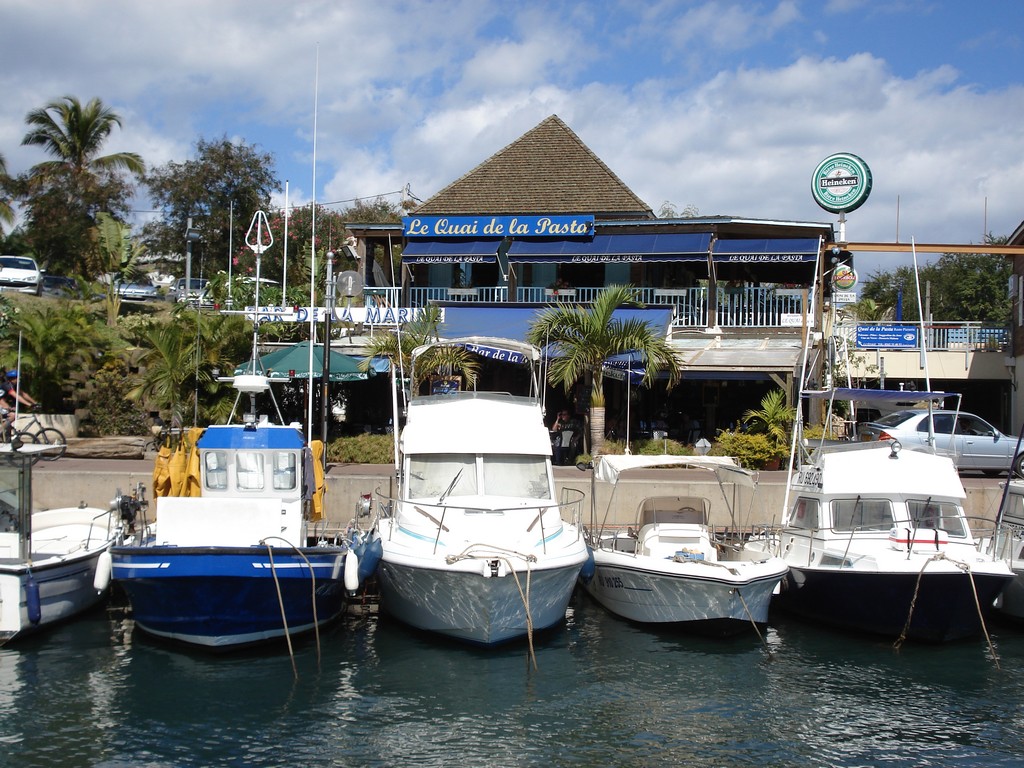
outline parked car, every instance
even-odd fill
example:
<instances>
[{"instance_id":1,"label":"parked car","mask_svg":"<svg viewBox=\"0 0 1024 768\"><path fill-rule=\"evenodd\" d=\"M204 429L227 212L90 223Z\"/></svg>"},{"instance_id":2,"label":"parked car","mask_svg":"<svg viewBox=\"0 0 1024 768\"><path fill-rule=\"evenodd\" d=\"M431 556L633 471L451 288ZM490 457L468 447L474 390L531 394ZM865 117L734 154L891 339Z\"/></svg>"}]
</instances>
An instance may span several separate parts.
<instances>
[{"instance_id":1,"label":"parked car","mask_svg":"<svg viewBox=\"0 0 1024 768\"><path fill-rule=\"evenodd\" d=\"M173 288L171 294L175 301L181 302L190 301L194 303L198 302L203 304L207 303L207 289L209 284L209 280L198 278L191 278L190 290L186 291L186 278L179 278L175 283Z\"/></svg>"},{"instance_id":2,"label":"parked car","mask_svg":"<svg viewBox=\"0 0 1024 768\"><path fill-rule=\"evenodd\" d=\"M76 295L78 291L78 287L76 282L73 278L62 276L44 274L42 280L41 293L45 295L60 297L71 297Z\"/></svg>"},{"instance_id":3,"label":"parked car","mask_svg":"<svg viewBox=\"0 0 1024 768\"><path fill-rule=\"evenodd\" d=\"M1016 456L1017 438L1004 434L986 421L973 414L949 410L934 410L932 416L935 451L951 456L960 470L979 470L994 474L1003 473L1011 469L1017 475L1024 473L1024 452ZM859 437L863 441L895 439L907 447L927 447L929 442L929 422L927 409L904 409L859 426Z\"/></svg>"},{"instance_id":4,"label":"parked car","mask_svg":"<svg viewBox=\"0 0 1024 768\"><path fill-rule=\"evenodd\" d=\"M3 255L0 259L0 290L10 290L37 295L41 295L43 274L34 258L25 256Z\"/></svg>"},{"instance_id":5,"label":"parked car","mask_svg":"<svg viewBox=\"0 0 1024 768\"><path fill-rule=\"evenodd\" d=\"M150 283L141 281L129 283L118 283L117 290L119 297L124 300L137 301L158 300L162 297L159 289Z\"/></svg>"}]
</instances>

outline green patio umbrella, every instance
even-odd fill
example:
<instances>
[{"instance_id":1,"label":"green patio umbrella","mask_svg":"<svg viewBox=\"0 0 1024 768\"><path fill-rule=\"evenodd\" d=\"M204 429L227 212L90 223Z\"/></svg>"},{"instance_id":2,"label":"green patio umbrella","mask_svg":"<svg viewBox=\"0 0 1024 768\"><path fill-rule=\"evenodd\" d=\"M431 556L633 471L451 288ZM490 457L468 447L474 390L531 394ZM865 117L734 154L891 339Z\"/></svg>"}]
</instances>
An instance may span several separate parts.
<instances>
[{"instance_id":1,"label":"green patio umbrella","mask_svg":"<svg viewBox=\"0 0 1024 768\"><path fill-rule=\"evenodd\" d=\"M271 380L304 379L308 377L310 348L310 341L304 341L288 347L278 349L261 356L259 360L263 371ZM331 382L342 382L363 380L367 379L369 374L360 370L358 362L352 357L331 349L329 378ZM318 379L322 377L324 344L316 344L313 349L313 378ZM234 374L239 375L252 372L252 360L236 367ZM258 365L256 373L261 372Z\"/></svg>"}]
</instances>

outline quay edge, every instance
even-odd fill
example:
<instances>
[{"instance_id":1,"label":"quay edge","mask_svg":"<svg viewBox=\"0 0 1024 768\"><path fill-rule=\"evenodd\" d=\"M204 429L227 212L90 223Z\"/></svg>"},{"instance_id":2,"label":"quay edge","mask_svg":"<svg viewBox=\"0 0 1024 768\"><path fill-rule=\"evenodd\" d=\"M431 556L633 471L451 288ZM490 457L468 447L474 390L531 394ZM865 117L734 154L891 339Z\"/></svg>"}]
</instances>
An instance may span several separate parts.
<instances>
[{"instance_id":1,"label":"quay edge","mask_svg":"<svg viewBox=\"0 0 1024 768\"><path fill-rule=\"evenodd\" d=\"M64 458L54 462L38 462L33 477L33 505L36 510L83 504L105 509L118 489L128 494L140 482L146 486L146 499L152 499L152 460ZM641 499L653 495L701 495L711 499L711 524L721 526L730 525L716 482L707 480L707 473L691 470L638 470L635 478L621 482L609 523L629 523ZM396 492L394 470L391 465L333 464L328 467L325 506L329 531L342 529L351 522L357 502L363 494L373 494L376 509L378 491L384 498ZM751 505L742 500L738 506L739 526L770 522L781 508L785 490L785 472L761 472L759 487ZM1002 479L964 476L963 481L967 494L965 510L975 528L993 520L1000 501ZM590 523L590 474L571 467L555 466L556 489L575 488L586 494L582 515L585 525ZM607 489L599 487L597 499L599 522L608 502Z\"/></svg>"}]
</instances>

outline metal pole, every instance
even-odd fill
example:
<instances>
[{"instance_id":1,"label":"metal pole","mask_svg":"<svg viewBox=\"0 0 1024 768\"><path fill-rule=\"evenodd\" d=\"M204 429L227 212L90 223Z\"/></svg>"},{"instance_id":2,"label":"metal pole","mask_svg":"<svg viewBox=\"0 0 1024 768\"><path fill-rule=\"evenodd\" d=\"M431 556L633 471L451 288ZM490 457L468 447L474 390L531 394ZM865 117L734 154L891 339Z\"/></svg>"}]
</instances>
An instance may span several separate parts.
<instances>
[{"instance_id":1,"label":"metal pole","mask_svg":"<svg viewBox=\"0 0 1024 768\"><path fill-rule=\"evenodd\" d=\"M234 202L230 200L229 219L229 243L228 266L227 294L226 303L226 308L231 309L233 305L232 292L232 264L234 256L233 251L233 214Z\"/></svg>"},{"instance_id":2,"label":"metal pole","mask_svg":"<svg viewBox=\"0 0 1024 768\"><path fill-rule=\"evenodd\" d=\"M335 255L334 251L328 251L326 255L326 275L325 296L326 310L324 347L321 390L321 439L324 445L323 461L326 469L327 459L329 396L331 325L335 302L335 289L333 277L333 267Z\"/></svg>"}]
</instances>

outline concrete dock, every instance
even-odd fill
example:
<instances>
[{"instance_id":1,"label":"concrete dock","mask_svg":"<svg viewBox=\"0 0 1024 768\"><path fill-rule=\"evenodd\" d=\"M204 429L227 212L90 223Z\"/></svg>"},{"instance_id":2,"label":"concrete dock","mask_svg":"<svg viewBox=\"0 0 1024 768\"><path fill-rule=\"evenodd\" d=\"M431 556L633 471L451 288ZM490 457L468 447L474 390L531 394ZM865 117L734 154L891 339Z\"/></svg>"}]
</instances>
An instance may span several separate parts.
<instances>
[{"instance_id":1,"label":"concrete dock","mask_svg":"<svg viewBox=\"0 0 1024 768\"><path fill-rule=\"evenodd\" d=\"M632 522L641 499L658 495L700 495L711 500L711 524L724 526L735 524L743 528L751 524L778 521L785 493L785 471L761 472L756 493L737 496L737 520L731 521L713 474L700 470L633 469L621 482L609 511L609 488L599 483L596 494L596 521L601 522L608 514L607 523ZM64 458L54 462L37 462L33 476L33 504L36 510L83 504L105 509L118 490L128 493L141 483L146 487L146 498L152 499L152 460ZM380 497L394 496L397 491L393 467L389 465L335 464L328 467L325 506L329 531L344 528L353 518L357 503L363 494L372 494L375 509ZM967 493L966 512L975 528L980 527L981 520L994 520L1001 496L1003 479L964 475L962 479ZM565 488L574 488L586 494L581 517L585 523L591 522L591 474L572 467L554 467L559 494Z\"/></svg>"}]
</instances>

